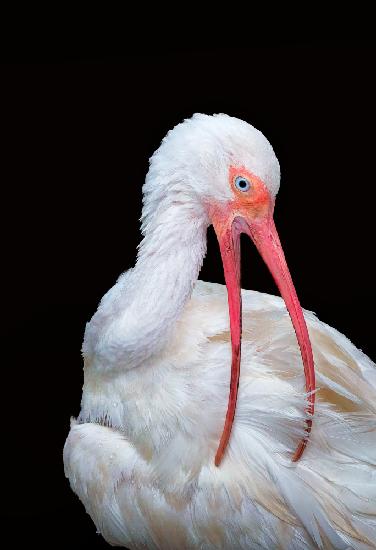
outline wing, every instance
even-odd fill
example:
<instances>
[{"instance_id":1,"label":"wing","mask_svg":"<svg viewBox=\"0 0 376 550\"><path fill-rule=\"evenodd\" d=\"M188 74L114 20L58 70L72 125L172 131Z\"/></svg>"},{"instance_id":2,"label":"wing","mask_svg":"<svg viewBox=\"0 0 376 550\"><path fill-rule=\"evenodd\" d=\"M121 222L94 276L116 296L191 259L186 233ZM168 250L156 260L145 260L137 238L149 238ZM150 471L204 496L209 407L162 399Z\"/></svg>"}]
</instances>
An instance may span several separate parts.
<instances>
[{"instance_id":1,"label":"wing","mask_svg":"<svg viewBox=\"0 0 376 550\"><path fill-rule=\"evenodd\" d=\"M318 320L312 312L304 311L313 348L317 379L317 405L312 436L302 460L294 466L289 459L299 437L304 417L304 403L301 397L304 391L303 367L294 331L283 301L279 298L251 291L243 291L243 334L241 376L237 412L229 452L232 462L232 487L234 487L237 468L241 462L251 474L239 473L239 485L248 479L247 491L253 502L258 502L268 512L292 524L296 521L303 525L311 540L319 546L341 548L375 548L376 535L376 365L339 332ZM222 286L200 282L195 290L195 299L206 303L211 315L226 302L226 289ZM209 336L205 356L218 355L216 348L222 344L228 348L230 337L228 323L222 320L222 326L216 328L216 333Z\"/></svg>"}]
</instances>

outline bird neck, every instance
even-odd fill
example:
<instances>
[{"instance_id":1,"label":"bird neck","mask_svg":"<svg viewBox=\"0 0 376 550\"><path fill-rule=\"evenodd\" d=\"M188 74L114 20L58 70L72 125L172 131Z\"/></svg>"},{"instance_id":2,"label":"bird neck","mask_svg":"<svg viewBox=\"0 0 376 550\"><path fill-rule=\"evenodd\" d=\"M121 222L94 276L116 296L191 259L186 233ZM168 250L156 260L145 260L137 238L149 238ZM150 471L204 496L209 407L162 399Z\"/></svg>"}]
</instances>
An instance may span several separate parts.
<instances>
[{"instance_id":1,"label":"bird neck","mask_svg":"<svg viewBox=\"0 0 376 550\"><path fill-rule=\"evenodd\" d=\"M104 296L96 313L86 328L83 350L85 358L94 358L98 366L109 368L133 368L163 349L168 343L176 321L179 317L185 304L190 297L201 267L206 250L206 233L208 221L205 215L198 216L196 211L187 207L185 203L173 203L142 220L144 238L140 246L136 266L120 277L116 285Z\"/></svg>"},{"instance_id":2,"label":"bird neck","mask_svg":"<svg viewBox=\"0 0 376 550\"><path fill-rule=\"evenodd\" d=\"M175 225L172 223L164 224L162 220L154 226L154 230L147 233L140 246L138 258L136 265L130 274L127 284L127 291L133 294L132 301L127 315L137 319L137 331L133 331L133 336L138 342L138 349L148 355L163 348L170 335L173 328L191 294L199 273L206 251L206 237L207 223L203 220L191 220L175 207L170 219L179 221Z\"/></svg>"}]
</instances>

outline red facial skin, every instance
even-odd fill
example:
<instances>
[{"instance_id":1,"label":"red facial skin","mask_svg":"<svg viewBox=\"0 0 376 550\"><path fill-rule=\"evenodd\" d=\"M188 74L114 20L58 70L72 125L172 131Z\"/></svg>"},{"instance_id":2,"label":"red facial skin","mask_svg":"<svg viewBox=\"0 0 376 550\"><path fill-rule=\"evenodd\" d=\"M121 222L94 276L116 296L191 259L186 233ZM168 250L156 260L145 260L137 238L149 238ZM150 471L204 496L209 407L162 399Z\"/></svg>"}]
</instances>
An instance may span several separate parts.
<instances>
[{"instance_id":1,"label":"red facial skin","mask_svg":"<svg viewBox=\"0 0 376 550\"><path fill-rule=\"evenodd\" d=\"M232 350L231 376L229 398L225 424L215 459L216 467L220 464L230 438L236 407L240 371L241 351L241 328L242 322L241 311L240 260L240 236L243 232L250 236L269 269L281 293L291 318L300 348L303 362L308 397L306 433L291 459L296 462L303 454L311 429L315 398L315 377L313 356L307 328L299 301L289 272L273 219L274 201L262 180L242 167L231 166L229 172L229 181L233 194L233 199L224 204L218 204L210 206L210 214L220 247L228 296ZM252 185L248 191L240 191L234 184L236 176L244 176Z\"/></svg>"}]
</instances>

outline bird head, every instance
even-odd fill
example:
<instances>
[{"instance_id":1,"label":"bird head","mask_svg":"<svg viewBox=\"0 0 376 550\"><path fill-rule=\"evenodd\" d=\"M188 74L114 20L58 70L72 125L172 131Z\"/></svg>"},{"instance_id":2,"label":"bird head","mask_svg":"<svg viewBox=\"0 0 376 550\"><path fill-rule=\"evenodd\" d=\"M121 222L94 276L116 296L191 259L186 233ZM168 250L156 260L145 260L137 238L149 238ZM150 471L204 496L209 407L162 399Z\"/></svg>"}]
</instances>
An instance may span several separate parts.
<instances>
[{"instance_id":1,"label":"bird head","mask_svg":"<svg viewBox=\"0 0 376 550\"><path fill-rule=\"evenodd\" d=\"M300 443L292 459L297 460L303 453L311 427L314 404L315 381L312 349L302 310L289 271L273 219L274 205L280 182L280 172L279 163L271 145L261 132L242 120L222 114L212 116L197 114L170 130L153 156L144 188L144 208L146 212L156 209L155 202L163 201L167 204L182 204L192 212L192 218L200 216L213 225L219 242L228 294L232 350L232 365L229 401L225 425L215 460L216 465L220 463L228 442L235 413L240 364L241 346L240 236L243 232L251 238L270 271L286 304L294 327L301 352L305 375L308 398L306 436Z\"/></svg>"}]
</instances>

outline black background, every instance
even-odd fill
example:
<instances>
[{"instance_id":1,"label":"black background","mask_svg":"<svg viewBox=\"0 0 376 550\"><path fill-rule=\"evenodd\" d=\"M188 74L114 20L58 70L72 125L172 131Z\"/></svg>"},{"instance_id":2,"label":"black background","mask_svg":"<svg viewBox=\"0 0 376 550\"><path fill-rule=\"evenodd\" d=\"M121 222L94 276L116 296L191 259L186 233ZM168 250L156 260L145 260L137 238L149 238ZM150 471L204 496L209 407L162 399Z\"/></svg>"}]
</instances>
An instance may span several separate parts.
<instances>
[{"instance_id":1,"label":"black background","mask_svg":"<svg viewBox=\"0 0 376 550\"><path fill-rule=\"evenodd\" d=\"M3 297L3 456L7 463L3 486L5 533L15 542L39 542L43 547L92 548L106 547L63 475L62 448L69 429L69 416L78 414L83 379L80 350L85 322L92 316L101 297L121 272L134 265L140 234L141 191L149 158L169 129L195 112L224 112L251 122L269 138L281 163L282 179L274 216L302 305L345 334L374 359L376 355L374 331L375 294L374 251L375 189L375 120L374 49L371 42L312 42L304 43L275 43L261 47L178 49L161 48L115 58L57 59L55 63L1 65L2 94L2 175ZM275 285L252 247L243 242L243 287L276 293ZM210 229L208 252L200 278L223 283L222 269L214 234Z\"/></svg>"}]
</instances>

